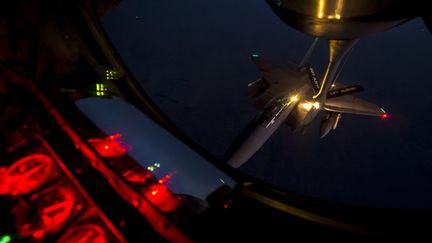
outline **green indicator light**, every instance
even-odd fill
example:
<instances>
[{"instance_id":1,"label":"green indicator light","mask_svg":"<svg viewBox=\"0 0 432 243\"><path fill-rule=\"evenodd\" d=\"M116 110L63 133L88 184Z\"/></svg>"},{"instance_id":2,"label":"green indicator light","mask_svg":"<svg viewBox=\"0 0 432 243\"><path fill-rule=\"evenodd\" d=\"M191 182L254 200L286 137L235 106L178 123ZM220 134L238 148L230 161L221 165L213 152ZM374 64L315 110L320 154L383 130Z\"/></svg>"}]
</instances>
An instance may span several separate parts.
<instances>
[{"instance_id":1,"label":"green indicator light","mask_svg":"<svg viewBox=\"0 0 432 243\"><path fill-rule=\"evenodd\" d=\"M113 70L106 70L106 79L109 80L114 80L117 75L117 72Z\"/></svg>"},{"instance_id":2,"label":"green indicator light","mask_svg":"<svg viewBox=\"0 0 432 243\"><path fill-rule=\"evenodd\" d=\"M257 54L252 54L252 57L256 58L260 56Z\"/></svg>"},{"instance_id":3,"label":"green indicator light","mask_svg":"<svg viewBox=\"0 0 432 243\"><path fill-rule=\"evenodd\" d=\"M105 85L101 83L96 83L96 95L99 96L103 96L107 94L105 93L109 90L105 87Z\"/></svg>"},{"instance_id":4,"label":"green indicator light","mask_svg":"<svg viewBox=\"0 0 432 243\"><path fill-rule=\"evenodd\" d=\"M154 166L158 168L160 168L160 163L155 163Z\"/></svg>"},{"instance_id":5,"label":"green indicator light","mask_svg":"<svg viewBox=\"0 0 432 243\"><path fill-rule=\"evenodd\" d=\"M0 243L6 243L11 242L12 239L10 235L4 235L0 237Z\"/></svg>"},{"instance_id":6,"label":"green indicator light","mask_svg":"<svg viewBox=\"0 0 432 243\"><path fill-rule=\"evenodd\" d=\"M386 111L382 108L379 109L384 113L386 113Z\"/></svg>"}]
</instances>

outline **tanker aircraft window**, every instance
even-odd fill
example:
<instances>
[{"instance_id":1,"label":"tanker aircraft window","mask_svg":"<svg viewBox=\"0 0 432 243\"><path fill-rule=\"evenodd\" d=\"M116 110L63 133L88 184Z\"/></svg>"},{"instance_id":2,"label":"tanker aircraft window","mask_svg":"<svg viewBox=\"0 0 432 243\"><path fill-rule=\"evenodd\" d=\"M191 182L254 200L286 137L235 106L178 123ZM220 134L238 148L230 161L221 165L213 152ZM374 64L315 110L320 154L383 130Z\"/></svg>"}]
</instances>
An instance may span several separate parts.
<instances>
[{"instance_id":1,"label":"tanker aircraft window","mask_svg":"<svg viewBox=\"0 0 432 243\"><path fill-rule=\"evenodd\" d=\"M421 18L415 18L388 30L372 33L352 42L333 42L344 46L349 55L334 82L321 85L329 58L328 45L323 37L314 43L314 37L301 32L284 23L278 15L285 4L269 7L270 1L257 0L241 1L177 1L157 1L125 0L108 12L101 23L121 57L145 91L170 120L195 141L223 161L233 161L232 144L240 134L261 113L276 92L288 91L289 95L281 106L284 112L264 120L272 123L267 129L278 127L261 148L257 142L243 147L252 156L241 154L235 158L240 170L291 191L336 201L381 207L432 207L432 149L432 114L429 110L432 103L430 77L432 49L430 33ZM318 16L324 21L344 21L345 17L341 11L336 18L331 17L336 13L321 11ZM264 76L268 85L265 89L251 84ZM368 9L359 9L359 14L369 15ZM315 44L315 49L309 53L307 49ZM295 69L298 63L308 67ZM349 29L342 34L352 34ZM296 86L299 82L305 85Z\"/></svg>"},{"instance_id":2,"label":"tanker aircraft window","mask_svg":"<svg viewBox=\"0 0 432 243\"><path fill-rule=\"evenodd\" d=\"M78 108L95 124L106 134L117 134L121 135L121 140L126 144L128 155L149 171L155 179L160 181L176 194L190 196L204 202L209 195L221 187L228 187L233 188L235 184L233 180L166 131L160 127L147 116L131 105L116 97L110 99L96 98L88 98L77 101Z\"/></svg>"}]
</instances>

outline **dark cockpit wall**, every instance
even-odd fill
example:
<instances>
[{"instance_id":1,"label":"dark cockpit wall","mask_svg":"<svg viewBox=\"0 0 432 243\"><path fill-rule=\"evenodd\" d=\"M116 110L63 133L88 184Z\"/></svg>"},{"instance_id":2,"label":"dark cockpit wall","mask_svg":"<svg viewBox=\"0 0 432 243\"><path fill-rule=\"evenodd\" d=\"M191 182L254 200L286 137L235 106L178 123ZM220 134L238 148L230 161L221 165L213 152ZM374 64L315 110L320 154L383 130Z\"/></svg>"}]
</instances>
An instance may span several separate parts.
<instances>
[{"instance_id":1,"label":"dark cockpit wall","mask_svg":"<svg viewBox=\"0 0 432 243\"><path fill-rule=\"evenodd\" d=\"M286 23L292 27L304 33L329 39L353 39L365 36L386 30L410 20L415 17L419 16L419 3L409 3L402 1L394 1L390 0L380 1L368 0L364 1L346 0L333 0L329 1L319 0L309 0L305 1L297 0L293 1L283 0L266 0L276 14Z\"/></svg>"}]
</instances>

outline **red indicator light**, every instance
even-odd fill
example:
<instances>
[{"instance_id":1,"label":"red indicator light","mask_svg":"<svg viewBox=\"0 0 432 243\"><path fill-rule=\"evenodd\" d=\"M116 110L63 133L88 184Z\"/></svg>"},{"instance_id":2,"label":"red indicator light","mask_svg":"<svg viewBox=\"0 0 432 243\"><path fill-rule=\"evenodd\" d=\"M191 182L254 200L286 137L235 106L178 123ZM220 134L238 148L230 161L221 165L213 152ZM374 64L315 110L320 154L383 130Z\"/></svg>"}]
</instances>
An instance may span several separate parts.
<instances>
[{"instance_id":1,"label":"red indicator light","mask_svg":"<svg viewBox=\"0 0 432 243\"><path fill-rule=\"evenodd\" d=\"M120 138L122 135L120 133L116 133L118 134L110 135L108 138L112 140L115 139Z\"/></svg>"},{"instance_id":2,"label":"red indicator light","mask_svg":"<svg viewBox=\"0 0 432 243\"><path fill-rule=\"evenodd\" d=\"M38 188L50 179L52 174L54 170L54 165L53 160L49 157L45 155L40 154L36 154L25 157L11 165L3 174L0 180L0 194L5 194L9 193L13 196L28 193Z\"/></svg>"},{"instance_id":3,"label":"red indicator light","mask_svg":"<svg viewBox=\"0 0 432 243\"><path fill-rule=\"evenodd\" d=\"M169 174L162 178L158 180L158 183L161 184L165 184L169 183L171 178L172 174L174 174L177 172L172 172L174 173Z\"/></svg>"},{"instance_id":4,"label":"red indicator light","mask_svg":"<svg viewBox=\"0 0 432 243\"><path fill-rule=\"evenodd\" d=\"M78 204L76 207L76 211L77 209L78 211L82 209L83 207L83 205L82 204Z\"/></svg>"},{"instance_id":5,"label":"red indicator light","mask_svg":"<svg viewBox=\"0 0 432 243\"><path fill-rule=\"evenodd\" d=\"M390 116L386 113L385 113L380 116L381 118L381 120L386 120L390 118Z\"/></svg>"},{"instance_id":6,"label":"red indicator light","mask_svg":"<svg viewBox=\"0 0 432 243\"><path fill-rule=\"evenodd\" d=\"M174 211L177 207L179 203L179 199L164 185L157 184L159 185L154 185L150 186L149 190L144 193L145 197L155 206L163 212L169 212Z\"/></svg>"},{"instance_id":7,"label":"red indicator light","mask_svg":"<svg viewBox=\"0 0 432 243\"><path fill-rule=\"evenodd\" d=\"M133 199L132 205L135 207L139 207L141 204L140 199L135 199L134 201Z\"/></svg>"},{"instance_id":8,"label":"red indicator light","mask_svg":"<svg viewBox=\"0 0 432 243\"><path fill-rule=\"evenodd\" d=\"M97 138L88 140L88 143L96 150L98 154L105 158L114 158L119 157L125 154L128 150L128 146L120 140L121 134L114 134L116 135L112 135L105 138Z\"/></svg>"},{"instance_id":9,"label":"red indicator light","mask_svg":"<svg viewBox=\"0 0 432 243\"><path fill-rule=\"evenodd\" d=\"M36 239L39 239L43 237L44 233L44 231L40 230L38 230L33 233L33 237Z\"/></svg>"},{"instance_id":10,"label":"red indicator light","mask_svg":"<svg viewBox=\"0 0 432 243\"><path fill-rule=\"evenodd\" d=\"M224 209L228 209L231 205L232 201L230 200L229 200L223 204Z\"/></svg>"},{"instance_id":11,"label":"red indicator light","mask_svg":"<svg viewBox=\"0 0 432 243\"><path fill-rule=\"evenodd\" d=\"M97 243L104 243L108 242L106 235L104 231L99 225L93 224L85 224L78 226L68 230L57 242L60 243L84 243L88 242Z\"/></svg>"}]
</instances>

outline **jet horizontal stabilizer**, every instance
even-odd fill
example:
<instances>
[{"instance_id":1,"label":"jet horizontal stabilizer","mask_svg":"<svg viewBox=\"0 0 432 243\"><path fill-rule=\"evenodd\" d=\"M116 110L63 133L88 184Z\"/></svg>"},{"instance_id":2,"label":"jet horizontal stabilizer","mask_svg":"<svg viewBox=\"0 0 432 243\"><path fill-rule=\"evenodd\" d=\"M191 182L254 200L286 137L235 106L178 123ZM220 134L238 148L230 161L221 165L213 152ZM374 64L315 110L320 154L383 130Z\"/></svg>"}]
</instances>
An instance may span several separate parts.
<instances>
[{"instance_id":1,"label":"jet horizontal stabilizer","mask_svg":"<svg viewBox=\"0 0 432 243\"><path fill-rule=\"evenodd\" d=\"M381 116L386 114L380 107L374 104L356 97L349 95L342 96L327 99L324 105L324 109L328 111L355 114L373 116Z\"/></svg>"}]
</instances>

